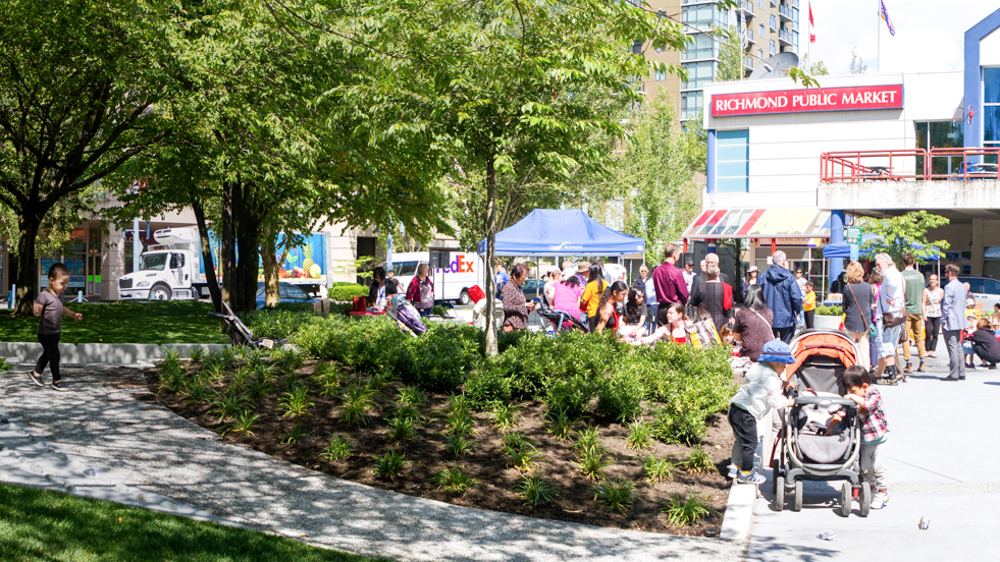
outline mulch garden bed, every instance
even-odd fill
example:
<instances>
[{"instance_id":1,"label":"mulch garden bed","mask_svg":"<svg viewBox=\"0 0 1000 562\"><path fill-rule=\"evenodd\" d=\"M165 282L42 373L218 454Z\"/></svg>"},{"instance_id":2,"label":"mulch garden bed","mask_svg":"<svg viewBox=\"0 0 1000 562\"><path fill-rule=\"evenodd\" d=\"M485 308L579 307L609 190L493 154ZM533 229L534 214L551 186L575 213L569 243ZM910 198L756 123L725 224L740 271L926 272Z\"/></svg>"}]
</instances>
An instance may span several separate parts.
<instances>
[{"instance_id":1,"label":"mulch garden bed","mask_svg":"<svg viewBox=\"0 0 1000 562\"><path fill-rule=\"evenodd\" d=\"M419 497L471 507L608 527L691 536L718 536L730 484L724 476L733 443L732 431L722 414L710 417L702 446L717 466L702 473L692 473L677 465L671 480L650 484L643 473L643 461L651 454L678 464L688 459L691 447L651 440L648 448L637 453L627 447L625 426L587 417L577 421L568 439L560 440L550 433L544 403L533 401L520 403L516 427L500 431L494 426L491 412L474 412L473 449L457 462L445 451L446 431L445 418L451 398L444 394L424 393L425 403L417 408L423 420L416 424L416 437L401 444L390 442L386 420L393 415L399 382L386 383L380 392L370 425L361 427L341 421L343 408L341 396L325 396L311 391L308 397L316 403L305 416L283 417L284 409L279 401L287 386L286 377L277 377L273 390L259 401L254 412L259 418L250 433L224 432L229 420L220 421L209 404L161 389L159 372L146 370L146 383L158 401L178 414L207 429L224 434L222 438L287 461L343 479ZM612 461L603 471L608 479L622 478L634 483L636 500L625 516L594 503L594 481L580 474L573 443L579 430L594 425ZM541 454L535 466L542 479L556 488L554 502L529 506L514 489L525 474L507 465L502 438L504 431L524 432ZM672 494L699 496L711 511L694 525L682 526L670 525L661 509ZM464 494L443 490L434 483L434 476L445 467L457 465L478 482ZM407 463L394 481L380 479L373 473L374 459L393 448L405 454ZM351 457L331 462L320 456L334 434L344 437L351 446ZM306 385L317 364L308 360L295 370L296 378ZM294 444L282 443L297 426L305 434ZM344 383L363 384L367 378L344 373ZM191 374L200 371L196 364L183 367Z\"/></svg>"}]
</instances>

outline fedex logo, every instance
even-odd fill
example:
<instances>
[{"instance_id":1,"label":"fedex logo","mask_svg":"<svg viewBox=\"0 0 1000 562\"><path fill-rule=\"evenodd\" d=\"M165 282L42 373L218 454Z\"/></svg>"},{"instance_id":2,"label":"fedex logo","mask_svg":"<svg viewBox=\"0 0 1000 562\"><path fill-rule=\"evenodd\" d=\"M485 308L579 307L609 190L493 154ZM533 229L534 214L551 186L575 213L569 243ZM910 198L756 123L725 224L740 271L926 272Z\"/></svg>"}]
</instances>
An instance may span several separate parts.
<instances>
[{"instance_id":1,"label":"fedex logo","mask_svg":"<svg viewBox=\"0 0 1000 562\"><path fill-rule=\"evenodd\" d=\"M446 273L474 273L474 259L469 259L464 255L458 254L448 267L438 269Z\"/></svg>"}]
</instances>

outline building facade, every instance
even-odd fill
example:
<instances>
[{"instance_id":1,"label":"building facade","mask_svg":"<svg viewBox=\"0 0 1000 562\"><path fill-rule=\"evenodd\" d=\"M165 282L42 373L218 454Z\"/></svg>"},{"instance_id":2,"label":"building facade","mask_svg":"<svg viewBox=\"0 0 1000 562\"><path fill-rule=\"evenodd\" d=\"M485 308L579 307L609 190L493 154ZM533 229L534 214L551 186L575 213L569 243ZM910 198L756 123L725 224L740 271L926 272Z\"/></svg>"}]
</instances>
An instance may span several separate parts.
<instances>
[{"instance_id":1,"label":"building facade","mask_svg":"<svg viewBox=\"0 0 1000 562\"><path fill-rule=\"evenodd\" d=\"M950 218L950 225L930 232L927 238L948 240L948 260L959 263L965 272L1000 277L1000 185L996 166L1000 151L1000 15L1000 9L972 27L965 35L965 65L961 71L819 77L820 88L804 88L787 78L706 85L704 125L708 133L708 171L703 203L704 211L685 233L686 241L711 243L726 238L747 239L750 249L744 260L761 268L774 248L786 249L791 259L811 269L811 276L822 278L824 286L843 269L843 259L822 259L823 245L844 243L844 226L850 227L858 217L887 217L922 210Z\"/></svg>"}]
</instances>

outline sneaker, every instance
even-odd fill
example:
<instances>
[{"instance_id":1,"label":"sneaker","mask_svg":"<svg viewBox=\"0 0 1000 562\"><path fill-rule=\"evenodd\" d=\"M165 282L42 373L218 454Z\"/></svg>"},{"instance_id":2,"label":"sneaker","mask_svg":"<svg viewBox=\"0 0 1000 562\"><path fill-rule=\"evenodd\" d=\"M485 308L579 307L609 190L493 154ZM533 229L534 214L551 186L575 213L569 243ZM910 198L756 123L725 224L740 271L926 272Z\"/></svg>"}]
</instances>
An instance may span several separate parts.
<instances>
[{"instance_id":1,"label":"sneaker","mask_svg":"<svg viewBox=\"0 0 1000 562\"><path fill-rule=\"evenodd\" d=\"M870 507L873 509L880 509L884 508L887 504L890 497L888 492L879 492L874 495Z\"/></svg>"},{"instance_id":2,"label":"sneaker","mask_svg":"<svg viewBox=\"0 0 1000 562\"><path fill-rule=\"evenodd\" d=\"M45 384L40 376L35 374L33 370L27 374L30 379L36 386L41 387L45 387Z\"/></svg>"},{"instance_id":3,"label":"sneaker","mask_svg":"<svg viewBox=\"0 0 1000 562\"><path fill-rule=\"evenodd\" d=\"M991 364L988 368L988 370L997 370L997 365L995 364Z\"/></svg>"},{"instance_id":4,"label":"sneaker","mask_svg":"<svg viewBox=\"0 0 1000 562\"><path fill-rule=\"evenodd\" d=\"M728 474L728 478L729 480L733 480L737 478L738 472L738 467L734 466L730 466L729 469Z\"/></svg>"},{"instance_id":5,"label":"sneaker","mask_svg":"<svg viewBox=\"0 0 1000 562\"><path fill-rule=\"evenodd\" d=\"M750 473L746 474L740 471L737 478L737 482L743 484L747 484L758 485L762 484L766 482L766 478L757 472L752 470Z\"/></svg>"},{"instance_id":6,"label":"sneaker","mask_svg":"<svg viewBox=\"0 0 1000 562\"><path fill-rule=\"evenodd\" d=\"M49 385L51 389L62 392L67 392L70 390L60 381L58 382L54 382Z\"/></svg>"}]
</instances>

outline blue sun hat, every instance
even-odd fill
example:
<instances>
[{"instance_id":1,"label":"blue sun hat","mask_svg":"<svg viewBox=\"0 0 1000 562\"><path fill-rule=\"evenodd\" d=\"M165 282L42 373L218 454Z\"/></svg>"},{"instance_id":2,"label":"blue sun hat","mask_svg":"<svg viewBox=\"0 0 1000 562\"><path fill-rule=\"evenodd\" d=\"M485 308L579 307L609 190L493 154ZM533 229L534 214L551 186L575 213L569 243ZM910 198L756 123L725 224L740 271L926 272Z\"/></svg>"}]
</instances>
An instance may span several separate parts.
<instances>
[{"instance_id":1,"label":"blue sun hat","mask_svg":"<svg viewBox=\"0 0 1000 562\"><path fill-rule=\"evenodd\" d=\"M789 345L780 340L773 340L765 344L759 357L757 362L774 362L779 363L789 364L796 363Z\"/></svg>"}]
</instances>

